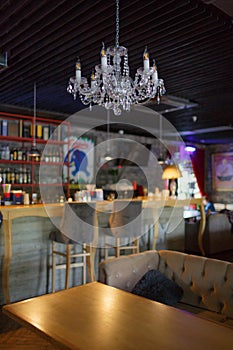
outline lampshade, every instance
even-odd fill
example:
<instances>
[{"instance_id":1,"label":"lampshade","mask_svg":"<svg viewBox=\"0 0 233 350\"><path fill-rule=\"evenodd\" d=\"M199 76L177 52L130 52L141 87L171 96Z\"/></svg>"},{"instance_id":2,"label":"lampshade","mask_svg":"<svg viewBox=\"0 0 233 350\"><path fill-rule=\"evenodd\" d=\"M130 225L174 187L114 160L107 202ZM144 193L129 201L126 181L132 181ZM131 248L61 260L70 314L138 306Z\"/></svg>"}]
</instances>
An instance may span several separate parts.
<instances>
[{"instance_id":1,"label":"lampshade","mask_svg":"<svg viewBox=\"0 0 233 350\"><path fill-rule=\"evenodd\" d=\"M167 180L180 178L182 175L180 171L180 170L177 165L173 164L169 165L164 169L162 176L162 179L167 179Z\"/></svg>"}]
</instances>

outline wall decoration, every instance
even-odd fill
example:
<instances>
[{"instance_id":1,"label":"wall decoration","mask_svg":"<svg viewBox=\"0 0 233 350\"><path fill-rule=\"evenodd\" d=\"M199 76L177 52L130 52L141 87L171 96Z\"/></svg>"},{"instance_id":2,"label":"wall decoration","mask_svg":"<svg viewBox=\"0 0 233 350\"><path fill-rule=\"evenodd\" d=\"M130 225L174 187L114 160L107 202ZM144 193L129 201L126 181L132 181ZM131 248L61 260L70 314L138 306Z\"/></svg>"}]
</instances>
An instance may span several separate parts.
<instances>
[{"instance_id":1,"label":"wall decoration","mask_svg":"<svg viewBox=\"0 0 233 350\"><path fill-rule=\"evenodd\" d=\"M213 189L216 191L233 191L233 152L229 152L227 153L217 153L212 155L212 164L213 184Z\"/></svg>"},{"instance_id":2,"label":"wall decoration","mask_svg":"<svg viewBox=\"0 0 233 350\"><path fill-rule=\"evenodd\" d=\"M93 138L87 137L82 137L78 138L74 136L70 136L70 142L69 149L67 145L64 145L64 163L68 162L68 156L70 161L69 163L70 179L70 183L81 184L87 184L92 183L94 175L94 148L95 142ZM68 171L66 163L63 169L63 176L64 180L68 177Z\"/></svg>"}]
</instances>

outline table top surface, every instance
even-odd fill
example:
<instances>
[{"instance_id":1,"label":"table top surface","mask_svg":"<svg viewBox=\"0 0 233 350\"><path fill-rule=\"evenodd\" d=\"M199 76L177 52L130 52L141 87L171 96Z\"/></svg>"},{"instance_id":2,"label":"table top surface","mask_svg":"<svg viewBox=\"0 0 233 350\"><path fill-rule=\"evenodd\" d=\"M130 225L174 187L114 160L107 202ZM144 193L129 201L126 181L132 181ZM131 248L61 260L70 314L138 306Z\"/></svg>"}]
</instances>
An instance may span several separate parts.
<instances>
[{"instance_id":1,"label":"table top surface","mask_svg":"<svg viewBox=\"0 0 233 350\"><path fill-rule=\"evenodd\" d=\"M88 284L46 295L3 306L3 312L23 325L28 327L48 339L62 349L122 350L129 349L155 349L204 350L208 349L215 350L233 350L233 329L204 320L188 313L160 303L155 302L97 282Z\"/></svg>"}]
</instances>

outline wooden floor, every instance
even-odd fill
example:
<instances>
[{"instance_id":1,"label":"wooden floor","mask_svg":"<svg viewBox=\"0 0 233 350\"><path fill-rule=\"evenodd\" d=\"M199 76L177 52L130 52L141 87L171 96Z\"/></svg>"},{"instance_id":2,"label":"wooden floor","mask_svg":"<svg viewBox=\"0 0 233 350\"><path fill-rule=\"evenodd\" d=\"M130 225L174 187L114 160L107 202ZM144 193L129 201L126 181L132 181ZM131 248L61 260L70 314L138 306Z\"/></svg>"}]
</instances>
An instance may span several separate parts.
<instances>
[{"instance_id":1,"label":"wooden floor","mask_svg":"<svg viewBox=\"0 0 233 350\"><path fill-rule=\"evenodd\" d=\"M56 350L58 349L44 339L36 334L30 331L24 327L22 327L8 317L2 313L2 307L0 307L0 350ZM214 258L226 261L233 262L233 250L218 254L210 256Z\"/></svg>"},{"instance_id":2,"label":"wooden floor","mask_svg":"<svg viewBox=\"0 0 233 350\"><path fill-rule=\"evenodd\" d=\"M0 319L0 350L25 350L23 349L30 350L53 350L58 349L47 341L33 332L24 327L22 327L2 313L2 308L1 306Z\"/></svg>"}]
</instances>

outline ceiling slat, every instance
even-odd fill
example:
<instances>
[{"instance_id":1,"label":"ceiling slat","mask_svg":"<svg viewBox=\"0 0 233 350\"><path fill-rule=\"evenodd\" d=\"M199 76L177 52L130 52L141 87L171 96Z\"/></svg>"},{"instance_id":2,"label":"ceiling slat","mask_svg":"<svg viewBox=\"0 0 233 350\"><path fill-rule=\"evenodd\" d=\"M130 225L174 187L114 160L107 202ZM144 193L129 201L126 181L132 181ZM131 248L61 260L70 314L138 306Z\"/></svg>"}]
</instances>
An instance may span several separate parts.
<instances>
[{"instance_id":1,"label":"ceiling slat","mask_svg":"<svg viewBox=\"0 0 233 350\"><path fill-rule=\"evenodd\" d=\"M164 78L168 94L178 98L183 98L198 103L195 108L168 113L165 115L179 131L192 127L192 114L198 114L198 128L208 125L210 121L217 126L228 122L233 116L232 92L233 78L233 37L232 18L213 4L207 4L200 0L123 0L120 3L120 44L128 47L130 68L132 78L137 69L143 65L142 56L144 48L147 44L151 59L155 58L158 65L159 75ZM37 2L30 0L14 0L0 5L0 49L8 52L9 69L0 70L0 105L18 106L30 110L33 106L33 85L36 80L39 109L47 115L50 111L60 116L70 114L83 107L79 100L75 101L66 91L69 77L74 74L74 67L77 55L81 58L83 75L90 76L91 69L100 62L99 52L103 41L108 45L115 43L115 2L100 0L42 0ZM154 110L162 110L170 107L161 101L161 106L153 105ZM219 118L219 114L222 109L224 115Z\"/></svg>"}]
</instances>

